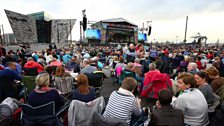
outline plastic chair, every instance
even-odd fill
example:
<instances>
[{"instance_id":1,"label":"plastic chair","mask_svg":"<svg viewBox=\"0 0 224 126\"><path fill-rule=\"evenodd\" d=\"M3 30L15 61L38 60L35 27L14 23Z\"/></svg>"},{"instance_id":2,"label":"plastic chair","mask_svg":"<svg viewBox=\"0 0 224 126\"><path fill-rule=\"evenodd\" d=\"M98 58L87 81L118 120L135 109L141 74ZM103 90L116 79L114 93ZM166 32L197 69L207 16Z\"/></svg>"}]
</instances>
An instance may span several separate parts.
<instances>
[{"instance_id":1,"label":"plastic chair","mask_svg":"<svg viewBox=\"0 0 224 126\"><path fill-rule=\"evenodd\" d=\"M55 110L55 102L51 102L37 107L33 107L27 104L22 104L21 107L22 107L21 122L22 126L38 126L42 125L47 126L63 126L62 122L59 120L59 116L64 110L68 108L68 104L67 104L63 107L62 107L60 111L56 113Z\"/></svg>"},{"instance_id":2,"label":"plastic chair","mask_svg":"<svg viewBox=\"0 0 224 126\"><path fill-rule=\"evenodd\" d=\"M103 80L104 74L102 73L85 73L85 74L88 78L89 85L94 87L96 90L97 95L100 95L101 91L103 87L102 84L103 86Z\"/></svg>"},{"instance_id":3,"label":"plastic chair","mask_svg":"<svg viewBox=\"0 0 224 126\"><path fill-rule=\"evenodd\" d=\"M73 84L73 77L69 77L71 76L67 77L54 77L54 84L55 88L61 92L62 94L66 94L71 93Z\"/></svg>"},{"instance_id":4,"label":"plastic chair","mask_svg":"<svg viewBox=\"0 0 224 126\"><path fill-rule=\"evenodd\" d=\"M35 68L24 68L24 75L27 76L37 76L38 75L38 71L37 67L33 67Z\"/></svg>"},{"instance_id":5,"label":"plastic chair","mask_svg":"<svg viewBox=\"0 0 224 126\"><path fill-rule=\"evenodd\" d=\"M76 100L72 100L68 110L68 125L71 126L92 126L94 120L93 115L95 112L98 113L102 113L102 112L105 107L105 102L103 97L102 96L94 100L87 103Z\"/></svg>"},{"instance_id":6,"label":"plastic chair","mask_svg":"<svg viewBox=\"0 0 224 126\"><path fill-rule=\"evenodd\" d=\"M22 81L22 82L26 89L25 92L27 95L34 89L35 89L36 84L35 83L36 76L23 76Z\"/></svg>"},{"instance_id":7,"label":"plastic chair","mask_svg":"<svg viewBox=\"0 0 224 126\"><path fill-rule=\"evenodd\" d=\"M88 77L89 83L89 85L95 87L96 88L97 87L101 87L102 86L103 74L95 73L83 73Z\"/></svg>"}]
</instances>

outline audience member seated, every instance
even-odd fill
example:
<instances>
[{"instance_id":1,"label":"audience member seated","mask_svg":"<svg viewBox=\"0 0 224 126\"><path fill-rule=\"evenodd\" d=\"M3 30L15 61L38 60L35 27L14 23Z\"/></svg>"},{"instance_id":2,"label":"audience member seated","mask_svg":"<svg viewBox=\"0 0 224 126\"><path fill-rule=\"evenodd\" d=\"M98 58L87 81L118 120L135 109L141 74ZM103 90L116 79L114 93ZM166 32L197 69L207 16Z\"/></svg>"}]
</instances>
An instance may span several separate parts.
<instances>
[{"instance_id":1,"label":"audience member seated","mask_svg":"<svg viewBox=\"0 0 224 126\"><path fill-rule=\"evenodd\" d=\"M64 105L64 101L63 97L59 95L58 91L55 89L49 88L50 79L50 75L46 72L41 72L36 78L36 89L32 91L29 95L28 100L28 104L34 107L40 106L50 102L53 101L55 102L55 108L56 112Z\"/></svg>"},{"instance_id":2,"label":"audience member seated","mask_svg":"<svg viewBox=\"0 0 224 126\"><path fill-rule=\"evenodd\" d=\"M16 68L15 72L20 75L22 75L23 71L22 70L22 64L23 60L21 59L17 59L16 62Z\"/></svg>"},{"instance_id":3,"label":"audience member seated","mask_svg":"<svg viewBox=\"0 0 224 126\"><path fill-rule=\"evenodd\" d=\"M135 74L136 72L136 74L138 78L142 76L142 65L140 63L140 59L139 58L135 58L135 61L133 65L134 65L134 69L133 67Z\"/></svg>"},{"instance_id":4,"label":"audience member seated","mask_svg":"<svg viewBox=\"0 0 224 126\"><path fill-rule=\"evenodd\" d=\"M178 76L178 88L184 92L180 95L178 97L174 103L174 107L177 109L181 109L184 114L184 122L186 125L195 126L206 126L209 124L208 113L208 106L205 98L201 91L196 88L196 82L193 75L188 73L185 73Z\"/></svg>"},{"instance_id":5,"label":"audience member seated","mask_svg":"<svg viewBox=\"0 0 224 126\"><path fill-rule=\"evenodd\" d=\"M66 94L71 93L72 89L73 81L73 77L69 74L71 73L65 72L65 70L64 66L58 66L56 69L56 71L53 77L52 78L54 85L55 88L59 91L60 91L61 94Z\"/></svg>"},{"instance_id":6,"label":"audience member seated","mask_svg":"<svg viewBox=\"0 0 224 126\"><path fill-rule=\"evenodd\" d=\"M211 67L209 68L205 71L208 75L211 82L210 84L214 93L220 97L221 104L224 100L224 78L219 76L220 74L218 70L214 67Z\"/></svg>"},{"instance_id":7,"label":"audience member seated","mask_svg":"<svg viewBox=\"0 0 224 126\"><path fill-rule=\"evenodd\" d=\"M138 66L142 66L140 63L140 59L139 58L135 58L134 62L133 66L134 64L134 67Z\"/></svg>"},{"instance_id":8,"label":"audience member seated","mask_svg":"<svg viewBox=\"0 0 224 126\"><path fill-rule=\"evenodd\" d=\"M208 106L208 112L214 112L216 107L218 106L220 102L219 101L219 97L218 100L216 100L214 94L213 96L213 92L211 86L206 82L208 77L207 78L207 74L204 72L199 72L194 75L196 82L197 86L198 84L198 89L202 92L207 102Z\"/></svg>"},{"instance_id":9,"label":"audience member seated","mask_svg":"<svg viewBox=\"0 0 224 126\"><path fill-rule=\"evenodd\" d=\"M41 71L45 71L44 70L43 66L42 66L38 63L34 61L32 57L30 57L27 59L27 63L24 65L24 69L28 69L36 68L38 73L43 72ZM26 73L26 71L25 71L25 75L32 74L30 72L32 72L28 70L29 72L30 73Z\"/></svg>"},{"instance_id":10,"label":"audience member seated","mask_svg":"<svg viewBox=\"0 0 224 126\"><path fill-rule=\"evenodd\" d=\"M97 71L97 68L95 66L91 66L90 63L91 62L87 59L84 59L83 64L84 68L81 69L80 73L94 73L92 72Z\"/></svg>"},{"instance_id":11,"label":"audience member seated","mask_svg":"<svg viewBox=\"0 0 224 126\"><path fill-rule=\"evenodd\" d=\"M172 92L170 90L166 89L161 89L158 94L157 109L153 110L152 112L151 119L149 125L150 126L184 126L184 116L181 110L175 109L171 106L172 98Z\"/></svg>"},{"instance_id":12,"label":"audience member seated","mask_svg":"<svg viewBox=\"0 0 224 126\"><path fill-rule=\"evenodd\" d=\"M156 65L154 63L150 63L149 65L149 69L151 69L145 74L144 81L143 89L141 93L141 96L146 97L151 99L151 102L153 101L155 102L155 99L159 98L158 97L158 93L161 89L165 88L171 90L172 90L172 81L170 79L169 75L165 74L167 73L162 73L158 70L154 68L156 68ZM155 104L156 103L152 103L153 104Z\"/></svg>"},{"instance_id":13,"label":"audience member seated","mask_svg":"<svg viewBox=\"0 0 224 126\"><path fill-rule=\"evenodd\" d=\"M119 58L119 62L116 64L115 69L116 71L116 68L121 67L123 68L121 69L125 69L126 68L126 64L124 63L124 59L125 60L123 56L120 56Z\"/></svg>"},{"instance_id":14,"label":"audience member seated","mask_svg":"<svg viewBox=\"0 0 224 126\"><path fill-rule=\"evenodd\" d=\"M65 72L65 70L64 66L58 66L56 69L54 76L57 77L67 77L71 75L67 72Z\"/></svg>"},{"instance_id":15,"label":"audience member seated","mask_svg":"<svg viewBox=\"0 0 224 126\"><path fill-rule=\"evenodd\" d=\"M79 73L80 71L80 65L77 61L77 57L75 56L73 56L73 57L69 62L67 66L67 68L69 71L73 71L75 73Z\"/></svg>"},{"instance_id":16,"label":"audience member seated","mask_svg":"<svg viewBox=\"0 0 224 126\"><path fill-rule=\"evenodd\" d=\"M72 95L72 99L75 100L83 101L84 102L88 102L94 100L96 97L96 93L94 88L89 87L88 80L87 76L84 74L80 74L77 79L77 82L78 88L74 90L74 91Z\"/></svg>"},{"instance_id":17,"label":"audience member seated","mask_svg":"<svg viewBox=\"0 0 224 126\"><path fill-rule=\"evenodd\" d=\"M19 75L14 72L16 69L16 63L14 62L10 62L6 63L6 65L7 67L3 70L0 71L0 102L4 100L5 98L10 97L11 97L15 98L17 94L16 90L14 81L17 80L21 81L22 79Z\"/></svg>"},{"instance_id":18,"label":"audience member seated","mask_svg":"<svg viewBox=\"0 0 224 126\"><path fill-rule=\"evenodd\" d=\"M129 125L131 121L131 117L133 113L136 117L141 115L142 113L142 111L140 105L140 100L139 100L133 95L133 91L134 91L137 85L137 84L136 80L130 77L128 77L124 79L121 86L118 91L113 91L109 98L109 100L104 113L103 115L106 119L108 117L115 118L119 119L123 121L127 124Z\"/></svg>"},{"instance_id":19,"label":"audience member seated","mask_svg":"<svg viewBox=\"0 0 224 126\"><path fill-rule=\"evenodd\" d=\"M187 67L187 69L189 73L194 74L198 72L200 71L196 68L198 67L196 63L192 62L190 62Z\"/></svg>"},{"instance_id":20,"label":"audience member seated","mask_svg":"<svg viewBox=\"0 0 224 126\"><path fill-rule=\"evenodd\" d=\"M221 57L218 56L218 57L213 58L215 59L215 60L213 64L213 66L217 68L218 71L219 69L220 76L223 77L224 77L224 63L221 58Z\"/></svg>"},{"instance_id":21,"label":"audience member seated","mask_svg":"<svg viewBox=\"0 0 224 126\"><path fill-rule=\"evenodd\" d=\"M130 62L129 64L128 62L126 69L122 70L121 74L121 78L122 82L126 77L129 77L136 78L135 73L133 67L134 69L134 64Z\"/></svg>"},{"instance_id":22,"label":"audience member seated","mask_svg":"<svg viewBox=\"0 0 224 126\"><path fill-rule=\"evenodd\" d=\"M60 66L62 65L62 62L59 61L55 58L54 58L49 62L50 64L50 66L57 66L55 67Z\"/></svg>"}]
</instances>

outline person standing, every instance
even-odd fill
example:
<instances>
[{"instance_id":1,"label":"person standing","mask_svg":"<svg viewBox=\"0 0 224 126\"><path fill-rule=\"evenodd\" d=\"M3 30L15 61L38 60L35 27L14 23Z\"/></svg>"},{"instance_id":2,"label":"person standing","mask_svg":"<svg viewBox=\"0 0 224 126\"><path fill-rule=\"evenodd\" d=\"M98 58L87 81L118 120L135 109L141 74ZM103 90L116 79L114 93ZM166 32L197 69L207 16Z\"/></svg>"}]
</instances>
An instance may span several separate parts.
<instances>
[{"instance_id":1,"label":"person standing","mask_svg":"<svg viewBox=\"0 0 224 126\"><path fill-rule=\"evenodd\" d=\"M135 50L135 47L132 43L131 45L130 43L129 48L126 52L127 57L126 58L127 63L132 62L134 62L134 60L137 54Z\"/></svg>"}]
</instances>

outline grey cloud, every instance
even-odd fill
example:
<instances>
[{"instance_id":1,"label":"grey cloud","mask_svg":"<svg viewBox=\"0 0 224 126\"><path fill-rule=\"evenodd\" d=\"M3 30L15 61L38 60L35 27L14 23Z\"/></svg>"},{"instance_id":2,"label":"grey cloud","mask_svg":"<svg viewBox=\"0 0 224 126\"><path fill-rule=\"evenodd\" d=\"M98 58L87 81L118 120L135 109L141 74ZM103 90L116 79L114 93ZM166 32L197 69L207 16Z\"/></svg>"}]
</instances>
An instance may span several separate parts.
<instances>
[{"instance_id":1,"label":"grey cloud","mask_svg":"<svg viewBox=\"0 0 224 126\"><path fill-rule=\"evenodd\" d=\"M206 11L213 12L222 11L224 10L223 5L224 7L224 0L137 0L122 0L124 1L115 0L115 4L120 7L124 15L134 15L143 16L147 15L152 17L155 19L160 19L164 20L175 19L187 16L187 15L195 13L200 13Z\"/></svg>"}]
</instances>

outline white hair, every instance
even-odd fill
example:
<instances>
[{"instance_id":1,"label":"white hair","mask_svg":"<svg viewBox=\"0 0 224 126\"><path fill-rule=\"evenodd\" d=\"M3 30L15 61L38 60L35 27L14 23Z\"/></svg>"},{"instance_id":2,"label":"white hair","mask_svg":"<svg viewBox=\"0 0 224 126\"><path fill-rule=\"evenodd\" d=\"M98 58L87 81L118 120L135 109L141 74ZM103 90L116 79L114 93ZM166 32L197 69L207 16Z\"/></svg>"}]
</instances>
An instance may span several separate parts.
<instances>
[{"instance_id":1,"label":"white hair","mask_svg":"<svg viewBox=\"0 0 224 126\"><path fill-rule=\"evenodd\" d=\"M197 69L198 65L196 63L192 62L191 62L187 65L192 66L193 69Z\"/></svg>"}]
</instances>

